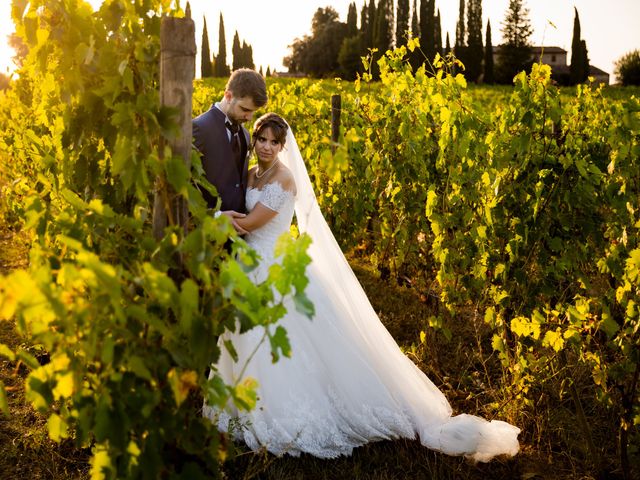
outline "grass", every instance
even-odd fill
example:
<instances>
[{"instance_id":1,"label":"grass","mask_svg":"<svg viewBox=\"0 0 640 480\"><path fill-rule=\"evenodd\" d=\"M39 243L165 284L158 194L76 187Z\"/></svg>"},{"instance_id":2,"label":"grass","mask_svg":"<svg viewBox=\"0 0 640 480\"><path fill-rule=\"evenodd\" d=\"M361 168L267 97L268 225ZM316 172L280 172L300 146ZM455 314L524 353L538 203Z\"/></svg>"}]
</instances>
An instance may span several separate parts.
<instances>
[{"instance_id":1,"label":"grass","mask_svg":"<svg viewBox=\"0 0 640 480\"><path fill-rule=\"evenodd\" d=\"M350 256L352 266L384 324L403 349L446 395L456 413L466 412L492 418L491 403L503 406L495 417L516 423L521 429L521 452L514 458L498 458L487 464L473 464L460 457L451 457L428 450L415 440L379 441L356 449L352 456L325 460L306 455L277 457L265 452L248 452L240 444L236 455L223 466L224 478L234 479L291 480L297 479L326 480L493 479L590 479L603 478L592 464L575 417L574 406L564 391L561 380L550 379L536 396L533 405L523 408L513 403L513 393L499 388L501 368L490 347L488 334L482 322L471 315L450 320L452 340L448 341L441 332L428 327L425 320L439 309L437 297L419 295L414 289L381 281L376 271L363 259ZM32 409L24 397L25 368L0 358L0 377L8 389L10 417L0 417L0 476L3 480L44 479L61 480L89 478L88 469L89 452L85 449L76 449L70 439L58 444L47 438L45 417ZM609 478L617 478L612 466L615 462L615 426L601 406L595 402L588 372L570 372L577 384L596 444L600 447ZM4 274L26 265L26 246L20 235L0 229L0 273ZM0 322L0 342L15 348L22 342L12 322ZM426 334L425 343L420 342L420 331Z\"/></svg>"}]
</instances>

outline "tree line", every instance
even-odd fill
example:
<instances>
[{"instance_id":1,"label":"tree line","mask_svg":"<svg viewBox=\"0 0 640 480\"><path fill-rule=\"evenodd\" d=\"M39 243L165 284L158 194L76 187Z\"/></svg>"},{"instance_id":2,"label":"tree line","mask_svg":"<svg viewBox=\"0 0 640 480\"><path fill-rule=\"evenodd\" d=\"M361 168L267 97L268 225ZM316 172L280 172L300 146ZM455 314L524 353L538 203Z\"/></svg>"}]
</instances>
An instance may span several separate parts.
<instances>
[{"instance_id":1,"label":"tree line","mask_svg":"<svg viewBox=\"0 0 640 480\"><path fill-rule=\"evenodd\" d=\"M225 31L223 15L220 13L218 34L218 55L212 55L210 49L208 32L207 27L206 18L203 14L203 28L201 44L201 64L200 69L202 78L213 77L228 77L231 71L244 67L254 69L253 52L252 46L245 41L240 42L240 38L237 29L234 35L232 47L232 62L230 67L227 60L227 52ZM270 75L269 68L266 76Z\"/></svg>"},{"instance_id":2,"label":"tree line","mask_svg":"<svg viewBox=\"0 0 640 480\"><path fill-rule=\"evenodd\" d=\"M530 38L533 32L528 10L524 0L510 0L501 28L503 43L494 49L490 19L483 33L482 0L460 0L459 13L453 46L446 31L444 46L440 12L433 0L405 0L397 0L395 10L393 0L365 0L359 12L354 1L349 6L346 22L341 21L336 10L330 6L318 9L312 18L310 34L295 39L290 46L290 54L283 59L283 64L292 72L303 73L311 77L322 78L337 76L351 80L364 71L362 56L372 55L372 76L378 77L376 61L387 50L407 44L408 40L417 38L421 48L407 54L407 60L415 69L424 64L429 68L436 55L445 56L451 53L464 64L464 76L469 81L479 83L511 83L514 76L521 70L528 70L534 61ZM578 13L576 8L570 78L558 79L567 84L576 84L586 80L589 70L586 42L581 38Z\"/></svg>"},{"instance_id":3,"label":"tree line","mask_svg":"<svg viewBox=\"0 0 640 480\"><path fill-rule=\"evenodd\" d=\"M328 78L336 76L351 80L363 72L362 57L369 55L372 49L378 49L372 56L375 61L388 49L407 44L408 39L419 38L421 49L410 54L407 59L414 69L425 63L430 64L437 53L444 57L452 52L463 64L466 80L478 83L511 83L515 74L522 70L529 70L534 60L530 38L533 31L524 0L510 0L502 25L503 43L496 48L497 60L494 64L491 22L487 21L483 44L482 23L482 0L461 0L453 47L447 31L443 42L440 12L435 7L435 0L413 0L412 7L409 0L398 0L394 13L392 0L364 0L359 20L355 2L350 4L346 22L341 22L337 13L332 7L319 8L313 16L311 34L294 40L290 46L291 54L283 59L283 63L292 73L301 73L314 78ZM211 53L206 19L203 15L203 29L201 41L201 77L228 77L231 71L242 67L255 68L252 45L240 40L239 32L234 32L231 65L228 60L223 16L220 12L218 35L218 55ZM563 85L573 85L587 81L590 67L586 42L582 37L578 10L574 7L575 12L569 73L553 72L554 81ZM615 72L622 85L640 85L640 50L635 49L616 60ZM12 60L19 66L29 50L16 34L7 35L8 44L16 53ZM0 72L0 91L9 87L11 77ZM264 74L261 65L259 71L266 76L272 75L269 66ZM377 78L377 66L374 60L372 74ZM191 11L188 1L185 11Z\"/></svg>"}]
</instances>

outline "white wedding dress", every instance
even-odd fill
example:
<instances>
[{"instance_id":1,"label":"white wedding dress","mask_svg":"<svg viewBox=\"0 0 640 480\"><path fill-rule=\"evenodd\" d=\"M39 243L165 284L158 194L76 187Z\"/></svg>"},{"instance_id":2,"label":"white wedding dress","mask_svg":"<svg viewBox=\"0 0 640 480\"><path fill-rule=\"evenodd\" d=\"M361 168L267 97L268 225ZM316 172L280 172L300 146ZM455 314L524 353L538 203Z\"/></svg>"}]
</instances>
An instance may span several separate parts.
<instances>
[{"instance_id":1,"label":"white wedding dress","mask_svg":"<svg viewBox=\"0 0 640 480\"><path fill-rule=\"evenodd\" d=\"M242 375L259 381L257 406L249 412L239 412L231 405L222 412L205 404L203 412L224 431L228 431L231 419L237 419L232 430L236 439L244 441L251 450L265 447L272 453L298 455L302 452L325 458L351 454L353 448L372 441L397 438L418 438L426 447L452 455L462 455L477 461L488 461L496 455L515 455L518 451L519 428L498 420L489 421L467 414L454 416L446 398L421 370L403 353L377 316L321 215L309 179L290 128L285 149L280 157L293 173L298 191L297 199L277 183L266 185L262 190L248 189L246 201L248 212L259 202L278 213L270 222L246 236L246 240L262 257L261 265L253 273L256 283L264 279L269 265L274 261L273 250L276 239L289 230L295 208L299 231L311 234L312 244L308 251L313 261L306 270L309 283L305 292L315 307L315 315L311 320L291 307L279 323L286 329L293 354L272 364L269 341L260 343L264 333L262 326L241 334L229 333L223 338L232 340L239 357L237 364L224 348L215 368L228 384L236 382L251 354L259 347Z\"/></svg>"}]
</instances>

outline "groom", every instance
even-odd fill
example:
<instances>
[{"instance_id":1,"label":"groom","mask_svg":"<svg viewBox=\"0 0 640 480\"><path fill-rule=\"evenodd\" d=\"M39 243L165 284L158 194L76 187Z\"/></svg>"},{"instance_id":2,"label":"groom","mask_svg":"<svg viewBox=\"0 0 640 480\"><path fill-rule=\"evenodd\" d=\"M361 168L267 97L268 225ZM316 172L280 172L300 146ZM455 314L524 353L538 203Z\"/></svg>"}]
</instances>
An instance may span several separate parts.
<instances>
[{"instance_id":1,"label":"groom","mask_svg":"<svg viewBox=\"0 0 640 480\"><path fill-rule=\"evenodd\" d=\"M202 156L202 162L207 180L214 185L218 193L218 197L214 197L206 191L202 191L209 208L215 208L219 196L221 200L221 213L228 217L239 234L247 233L235 223L235 218L244 216L250 142L249 131L241 124L251 120L255 111L266 104L268 99L264 77L254 70L242 67L232 73L226 85L223 97L206 112L193 119L193 143Z\"/></svg>"}]
</instances>

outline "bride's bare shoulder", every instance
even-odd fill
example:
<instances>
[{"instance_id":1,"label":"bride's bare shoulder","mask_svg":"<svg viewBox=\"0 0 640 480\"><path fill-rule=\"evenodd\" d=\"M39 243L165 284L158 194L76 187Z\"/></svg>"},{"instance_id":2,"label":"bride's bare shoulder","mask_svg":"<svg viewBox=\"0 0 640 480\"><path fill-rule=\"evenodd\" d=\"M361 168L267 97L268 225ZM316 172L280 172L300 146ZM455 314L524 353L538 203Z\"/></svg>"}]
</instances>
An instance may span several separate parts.
<instances>
[{"instance_id":1,"label":"bride's bare shoulder","mask_svg":"<svg viewBox=\"0 0 640 480\"><path fill-rule=\"evenodd\" d=\"M278 169L273 178L273 182L277 182L281 185L284 190L292 192L295 196L296 192L296 188L295 181L293 175L289 169L285 166L281 164Z\"/></svg>"}]
</instances>

